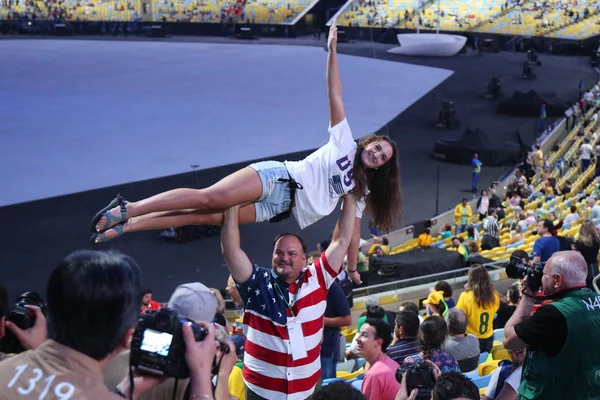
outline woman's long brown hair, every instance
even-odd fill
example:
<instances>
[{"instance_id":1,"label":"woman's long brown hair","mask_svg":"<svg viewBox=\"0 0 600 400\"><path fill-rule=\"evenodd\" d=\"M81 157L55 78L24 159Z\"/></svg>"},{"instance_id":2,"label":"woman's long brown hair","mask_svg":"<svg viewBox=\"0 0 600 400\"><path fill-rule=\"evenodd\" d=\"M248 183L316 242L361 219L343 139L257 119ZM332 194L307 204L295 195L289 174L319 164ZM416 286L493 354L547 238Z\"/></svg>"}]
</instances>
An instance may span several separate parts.
<instances>
[{"instance_id":1,"label":"woman's long brown hair","mask_svg":"<svg viewBox=\"0 0 600 400\"><path fill-rule=\"evenodd\" d=\"M372 218L374 226L379 230L386 233L393 229L399 221L402 213L401 206L400 167L398 149L395 142L385 136L380 136L371 134L362 138L359 142L353 165L353 175L357 194L359 198L364 198L366 202L366 207ZM361 155L366 146L371 143L380 140L386 141L391 145L393 152L388 161L377 169L367 168L362 161ZM367 196L367 189L369 193Z\"/></svg>"},{"instance_id":2,"label":"woman's long brown hair","mask_svg":"<svg viewBox=\"0 0 600 400\"><path fill-rule=\"evenodd\" d=\"M468 284L474 295L475 301L479 307L484 308L492 307L496 300L496 292L494 288L489 274L485 267L481 265L475 265L468 271Z\"/></svg>"}]
</instances>

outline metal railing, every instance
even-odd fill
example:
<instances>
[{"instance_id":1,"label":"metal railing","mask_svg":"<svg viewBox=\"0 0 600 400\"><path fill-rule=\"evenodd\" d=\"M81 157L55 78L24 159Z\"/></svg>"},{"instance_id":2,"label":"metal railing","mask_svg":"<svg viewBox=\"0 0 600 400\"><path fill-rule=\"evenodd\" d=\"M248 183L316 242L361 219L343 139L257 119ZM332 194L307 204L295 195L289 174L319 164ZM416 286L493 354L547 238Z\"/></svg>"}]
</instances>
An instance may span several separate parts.
<instances>
[{"instance_id":1,"label":"metal railing","mask_svg":"<svg viewBox=\"0 0 600 400\"><path fill-rule=\"evenodd\" d=\"M450 280L466 276L470 267L467 267L458 269L431 274L389 282L382 283L353 289L353 293L355 297L361 297L379 293L380 293L409 288L415 286L437 282L440 280ZM504 271L505 261L495 261L481 265L489 269L500 271Z\"/></svg>"}]
</instances>

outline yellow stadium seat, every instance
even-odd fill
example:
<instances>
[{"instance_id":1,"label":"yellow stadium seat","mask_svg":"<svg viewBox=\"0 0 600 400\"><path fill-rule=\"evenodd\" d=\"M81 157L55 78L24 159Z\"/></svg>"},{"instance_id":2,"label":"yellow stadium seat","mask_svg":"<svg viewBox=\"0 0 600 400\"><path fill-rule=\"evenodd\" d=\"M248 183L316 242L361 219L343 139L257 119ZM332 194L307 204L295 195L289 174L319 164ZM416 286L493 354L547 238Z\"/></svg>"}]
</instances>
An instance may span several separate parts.
<instances>
[{"instance_id":1,"label":"yellow stadium seat","mask_svg":"<svg viewBox=\"0 0 600 400\"><path fill-rule=\"evenodd\" d=\"M499 363L502 360L494 360L490 361L487 361L478 365L478 372L479 376L485 376L491 373L497 368Z\"/></svg>"}]
</instances>

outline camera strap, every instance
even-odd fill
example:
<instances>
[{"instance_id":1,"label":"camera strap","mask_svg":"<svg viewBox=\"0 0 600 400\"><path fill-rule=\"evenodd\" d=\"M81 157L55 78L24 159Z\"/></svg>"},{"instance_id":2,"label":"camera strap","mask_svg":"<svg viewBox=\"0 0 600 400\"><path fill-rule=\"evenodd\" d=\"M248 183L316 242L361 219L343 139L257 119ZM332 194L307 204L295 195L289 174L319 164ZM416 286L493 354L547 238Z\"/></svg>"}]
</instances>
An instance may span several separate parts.
<instances>
[{"instance_id":1,"label":"camera strap","mask_svg":"<svg viewBox=\"0 0 600 400\"><path fill-rule=\"evenodd\" d=\"M526 290L524 289L520 292L525 296L535 300L540 300L542 301L551 300L573 291L582 289L586 288L585 284L584 286L571 288L555 293L551 295L544 295L540 296L536 295L532 295L524 292Z\"/></svg>"}]
</instances>

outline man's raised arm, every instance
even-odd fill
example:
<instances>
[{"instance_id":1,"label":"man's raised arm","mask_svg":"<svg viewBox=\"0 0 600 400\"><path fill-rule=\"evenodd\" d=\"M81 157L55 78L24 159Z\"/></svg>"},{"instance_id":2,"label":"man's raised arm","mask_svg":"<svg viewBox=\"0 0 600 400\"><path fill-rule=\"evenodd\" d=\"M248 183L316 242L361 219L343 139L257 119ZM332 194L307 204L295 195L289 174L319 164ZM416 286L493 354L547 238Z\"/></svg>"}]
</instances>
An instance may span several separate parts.
<instances>
[{"instance_id":1,"label":"man's raised arm","mask_svg":"<svg viewBox=\"0 0 600 400\"><path fill-rule=\"evenodd\" d=\"M354 232L354 227L356 218L355 215L356 211L357 199L354 194L349 194L342 197L344 202L341 215L339 219L333 236L331 245L327 249L325 253L328 263L337 274L340 270Z\"/></svg>"},{"instance_id":2,"label":"man's raised arm","mask_svg":"<svg viewBox=\"0 0 600 400\"><path fill-rule=\"evenodd\" d=\"M245 283L251 276L253 268L252 264L245 252L240 248L239 217L239 206L235 206L224 212L224 219L221 231L221 243L223 256L234 281L240 284Z\"/></svg>"}]
</instances>

